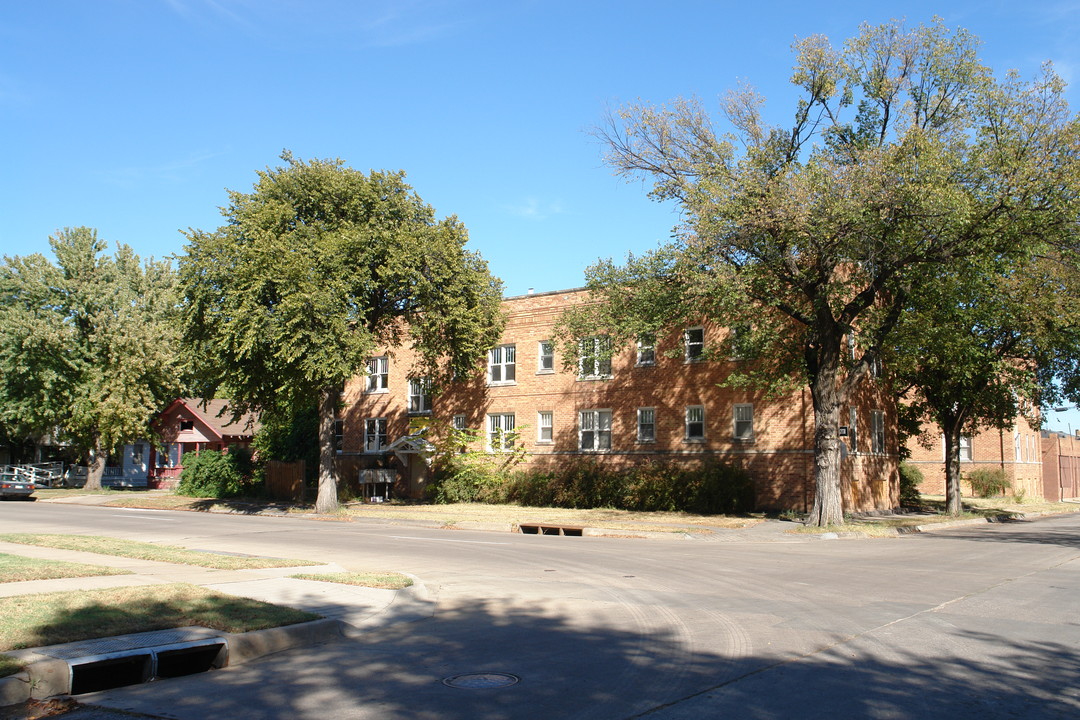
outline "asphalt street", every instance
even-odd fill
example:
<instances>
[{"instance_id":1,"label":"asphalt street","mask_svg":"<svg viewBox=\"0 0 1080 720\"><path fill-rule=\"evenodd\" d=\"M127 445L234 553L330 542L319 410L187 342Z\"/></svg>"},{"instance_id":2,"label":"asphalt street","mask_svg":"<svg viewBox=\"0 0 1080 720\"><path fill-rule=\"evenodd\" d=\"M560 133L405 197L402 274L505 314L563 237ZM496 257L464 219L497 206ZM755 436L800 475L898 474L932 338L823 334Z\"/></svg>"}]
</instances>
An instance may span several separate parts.
<instances>
[{"instance_id":1,"label":"asphalt street","mask_svg":"<svg viewBox=\"0 0 1080 720\"><path fill-rule=\"evenodd\" d=\"M1077 718L1080 713L1080 518L1074 515L884 539L709 542L705 541L542 536L454 531L370 521L346 523L292 518L249 517L44 504L0 503L0 524L6 532L86 533L179 544L191 548L324 560L354 570L398 570L418 576L438 602L429 619L371 626L361 637L274 655L242 666L195 676L82 696L78 700L103 708L185 720L209 718L712 718ZM452 687L446 680L474 672L485 686L505 678L504 687ZM74 720L105 716L84 708L64 717Z\"/></svg>"}]
</instances>

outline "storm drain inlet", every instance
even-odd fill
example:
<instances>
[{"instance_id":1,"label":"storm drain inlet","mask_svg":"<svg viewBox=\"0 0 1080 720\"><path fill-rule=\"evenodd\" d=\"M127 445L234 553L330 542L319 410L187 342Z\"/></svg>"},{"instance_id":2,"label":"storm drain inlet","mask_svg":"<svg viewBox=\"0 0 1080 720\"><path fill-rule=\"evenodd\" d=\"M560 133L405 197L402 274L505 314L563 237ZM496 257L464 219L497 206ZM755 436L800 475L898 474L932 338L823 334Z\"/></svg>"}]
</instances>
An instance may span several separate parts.
<instances>
[{"instance_id":1,"label":"storm drain inlet","mask_svg":"<svg viewBox=\"0 0 1080 720\"><path fill-rule=\"evenodd\" d=\"M520 677L508 673L486 672L484 673L467 673L455 675L442 680L443 684L453 688L466 689L490 689L508 687L516 684L520 681Z\"/></svg>"},{"instance_id":2,"label":"storm drain inlet","mask_svg":"<svg viewBox=\"0 0 1080 720\"><path fill-rule=\"evenodd\" d=\"M75 695L111 689L146 682L153 678L172 678L204 672L226 664L228 656L227 642L221 638L208 638L199 640L154 647L147 647L102 653L94 656L70 657L65 658L70 668L70 694Z\"/></svg>"}]
</instances>

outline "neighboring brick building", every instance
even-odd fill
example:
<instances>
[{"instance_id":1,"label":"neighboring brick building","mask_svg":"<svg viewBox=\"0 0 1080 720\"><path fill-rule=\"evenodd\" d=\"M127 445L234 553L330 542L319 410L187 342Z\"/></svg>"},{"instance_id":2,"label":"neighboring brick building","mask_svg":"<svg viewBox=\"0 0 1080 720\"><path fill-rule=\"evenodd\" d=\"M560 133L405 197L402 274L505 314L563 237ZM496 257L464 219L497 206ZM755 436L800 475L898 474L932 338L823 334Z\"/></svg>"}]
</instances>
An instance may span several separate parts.
<instances>
[{"instance_id":1,"label":"neighboring brick building","mask_svg":"<svg viewBox=\"0 0 1080 720\"><path fill-rule=\"evenodd\" d=\"M982 430L972 436L963 436L960 449L961 493L971 495L971 488L962 477L976 468L1003 469L1014 490L1022 490L1027 497L1043 497L1043 449L1039 431L1033 429L1026 419L1020 416L1011 430ZM925 478L919 492L934 495L945 495L944 438L939 426L927 422L921 435L910 438L907 443L910 456L908 462L919 468Z\"/></svg>"},{"instance_id":2,"label":"neighboring brick building","mask_svg":"<svg viewBox=\"0 0 1080 720\"><path fill-rule=\"evenodd\" d=\"M583 289L509 297L503 301L508 320L503 336L474 377L462 379L432 396L411 373L413 355L406 348L371 358L367 374L347 384L342 415L339 465L348 477L356 477L360 468L382 467L399 469L398 492L421 495L429 472L421 457L402 444L418 445L407 438L421 427L431 426L430 437L438 437L438 428L457 426L481 432L489 449L497 449L506 430L515 430L529 454L527 462L534 467L552 467L586 455L617 466L661 460L681 462L713 458L745 467L754 477L759 508L807 510L813 501L813 413L808 389L781 399L765 400L760 393L718 387L736 361L699 358L706 348L715 347L726 331L707 322L619 351L606 363L594 356L603 338L585 340L582 357L572 359L575 369L567 372L560 349L552 344L554 325L565 308L589 300ZM849 434L841 462L845 511L866 511L894 508L898 501L895 407L883 389L870 382L856 406L843 408L844 423L854 419L855 432ZM853 441L857 452L847 452Z\"/></svg>"},{"instance_id":3,"label":"neighboring brick building","mask_svg":"<svg viewBox=\"0 0 1080 720\"><path fill-rule=\"evenodd\" d=\"M1041 438L1042 448L1042 495L1046 500L1059 501L1064 499L1080 497L1080 430L1074 435L1058 432L1050 432L1044 431Z\"/></svg>"}]
</instances>

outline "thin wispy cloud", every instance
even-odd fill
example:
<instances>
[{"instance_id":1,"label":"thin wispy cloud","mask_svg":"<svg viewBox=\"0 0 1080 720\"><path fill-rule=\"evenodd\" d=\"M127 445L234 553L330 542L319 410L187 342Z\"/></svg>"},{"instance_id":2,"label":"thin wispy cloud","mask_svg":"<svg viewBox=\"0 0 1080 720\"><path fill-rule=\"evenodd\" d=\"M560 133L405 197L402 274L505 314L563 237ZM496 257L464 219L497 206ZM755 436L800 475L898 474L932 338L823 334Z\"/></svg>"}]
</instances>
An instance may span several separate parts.
<instances>
[{"instance_id":1,"label":"thin wispy cloud","mask_svg":"<svg viewBox=\"0 0 1080 720\"><path fill-rule=\"evenodd\" d=\"M504 205L503 209L508 213L517 217L533 221L543 221L553 216L565 214L567 212L559 201L544 201L534 197L530 197L519 203L512 205Z\"/></svg>"},{"instance_id":2,"label":"thin wispy cloud","mask_svg":"<svg viewBox=\"0 0 1080 720\"><path fill-rule=\"evenodd\" d=\"M225 155L224 151L211 152L207 151L152 166L136 166L118 167L105 170L101 173L102 180L122 187L131 187L150 182L160 182L171 183L184 182L190 178L196 168L209 161Z\"/></svg>"}]
</instances>

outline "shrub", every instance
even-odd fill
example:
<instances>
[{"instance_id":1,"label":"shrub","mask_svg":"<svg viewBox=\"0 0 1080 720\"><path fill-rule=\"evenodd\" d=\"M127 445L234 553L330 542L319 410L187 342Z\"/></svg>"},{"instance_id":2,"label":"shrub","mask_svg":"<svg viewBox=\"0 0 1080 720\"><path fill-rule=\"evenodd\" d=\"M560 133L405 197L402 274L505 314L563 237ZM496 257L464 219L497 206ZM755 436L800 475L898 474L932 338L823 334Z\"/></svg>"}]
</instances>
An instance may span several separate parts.
<instances>
[{"instance_id":1,"label":"shrub","mask_svg":"<svg viewBox=\"0 0 1080 720\"><path fill-rule=\"evenodd\" d=\"M183 456L182 462L183 468L176 492L180 495L208 498L224 498L237 496L242 492L245 477L244 470L250 468L250 455L239 450L224 452L212 450L204 450L198 453L188 453Z\"/></svg>"},{"instance_id":2,"label":"shrub","mask_svg":"<svg viewBox=\"0 0 1080 720\"><path fill-rule=\"evenodd\" d=\"M709 514L747 512L753 509L755 498L753 482L744 470L719 463L707 463L698 467L684 468L668 463L649 463L626 469L610 469L593 460L582 460L569 465L559 472L543 471L517 472L502 485L504 501L530 506L548 506L572 508L609 508L642 511L685 511Z\"/></svg>"},{"instance_id":3,"label":"shrub","mask_svg":"<svg viewBox=\"0 0 1080 720\"><path fill-rule=\"evenodd\" d=\"M924 479L922 472L916 467L906 462L901 462L899 466L899 500L901 506L911 507L920 505L922 499L918 488Z\"/></svg>"},{"instance_id":4,"label":"shrub","mask_svg":"<svg viewBox=\"0 0 1080 720\"><path fill-rule=\"evenodd\" d=\"M971 471L964 476L971 486L974 495L984 498L1003 496L1013 486L1003 470L999 468L991 469L983 468Z\"/></svg>"}]
</instances>

